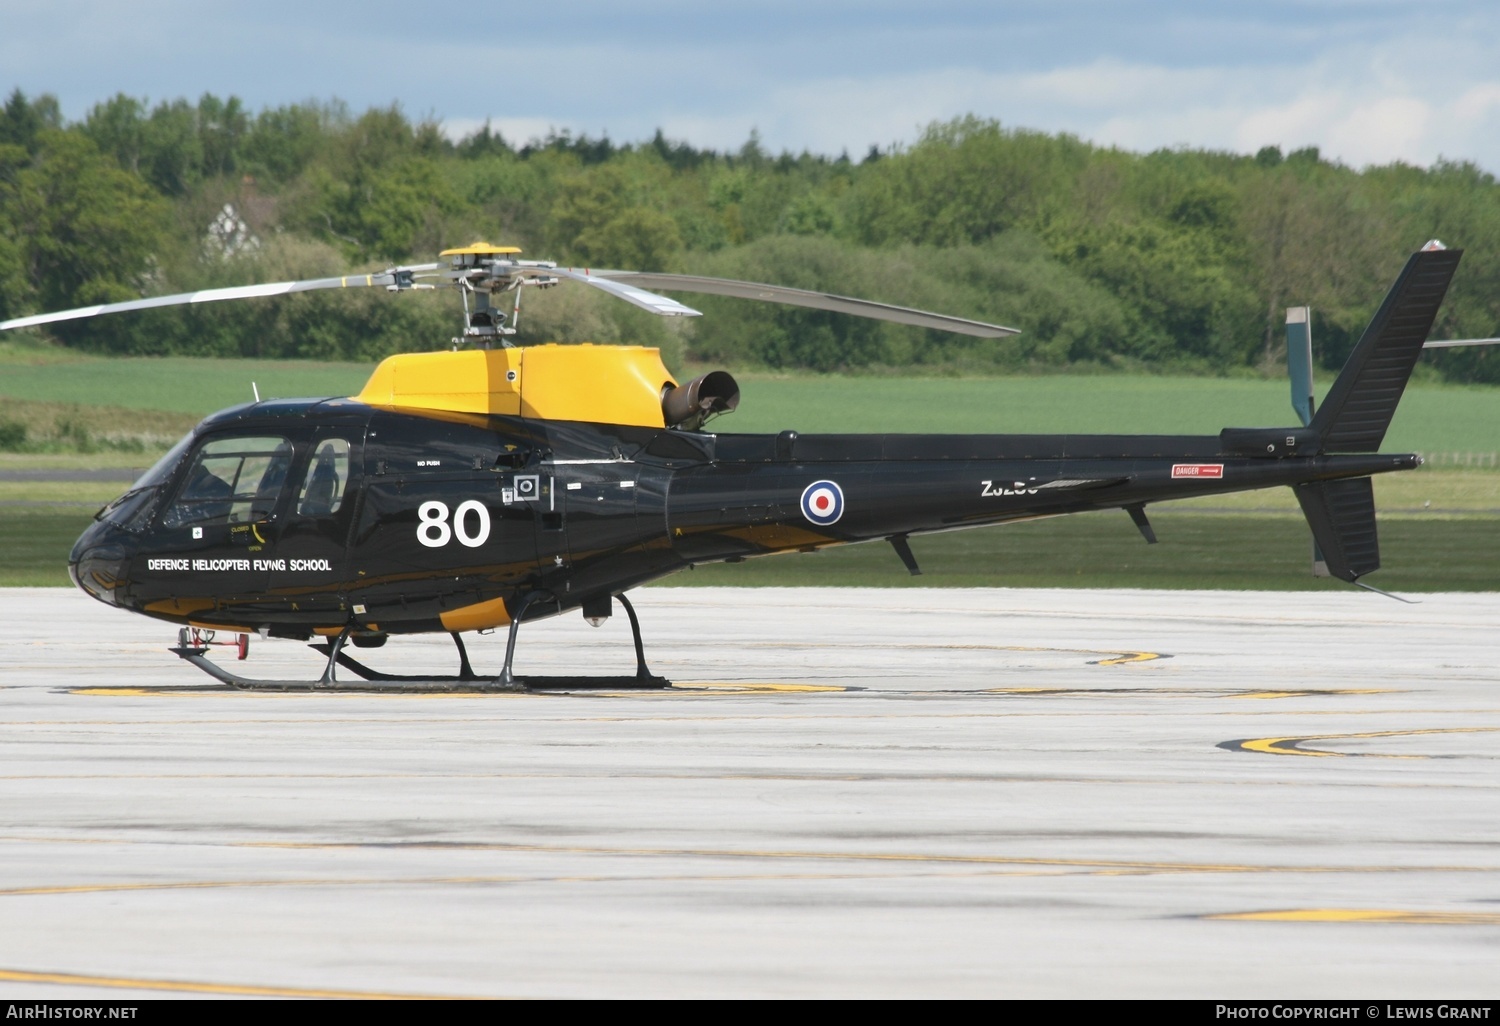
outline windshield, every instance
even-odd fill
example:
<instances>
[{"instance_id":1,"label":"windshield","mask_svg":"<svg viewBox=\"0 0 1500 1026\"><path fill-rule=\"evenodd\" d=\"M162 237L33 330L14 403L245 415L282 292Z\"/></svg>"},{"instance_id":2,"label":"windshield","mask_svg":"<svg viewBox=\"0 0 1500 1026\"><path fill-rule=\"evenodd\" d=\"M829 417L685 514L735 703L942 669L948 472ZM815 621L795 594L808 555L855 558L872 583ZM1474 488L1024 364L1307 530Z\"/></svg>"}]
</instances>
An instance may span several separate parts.
<instances>
[{"instance_id":1,"label":"windshield","mask_svg":"<svg viewBox=\"0 0 1500 1026\"><path fill-rule=\"evenodd\" d=\"M193 441L191 432L177 443L149 469L137 479L128 491L133 491L150 486L162 484L176 466Z\"/></svg>"},{"instance_id":2,"label":"windshield","mask_svg":"<svg viewBox=\"0 0 1500 1026\"><path fill-rule=\"evenodd\" d=\"M107 521L127 530L138 532L145 529L154 505L154 501L160 490L157 486L132 490L119 497L100 510L95 519Z\"/></svg>"}]
</instances>

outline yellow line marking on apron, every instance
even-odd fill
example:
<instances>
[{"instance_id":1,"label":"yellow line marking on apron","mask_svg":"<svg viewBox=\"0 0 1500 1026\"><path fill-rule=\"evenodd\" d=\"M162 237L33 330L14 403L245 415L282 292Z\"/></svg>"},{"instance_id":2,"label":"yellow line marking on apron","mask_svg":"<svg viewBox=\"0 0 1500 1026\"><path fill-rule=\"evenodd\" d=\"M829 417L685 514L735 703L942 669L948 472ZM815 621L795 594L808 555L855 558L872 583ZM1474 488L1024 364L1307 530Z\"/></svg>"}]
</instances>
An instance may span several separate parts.
<instances>
[{"instance_id":1,"label":"yellow line marking on apron","mask_svg":"<svg viewBox=\"0 0 1500 1026\"><path fill-rule=\"evenodd\" d=\"M400 842L240 841L214 846L231 848L328 851L385 850L492 852L519 854L642 857L703 858L732 860L751 859L946 864L968 866L1032 867L1101 870L1112 872L1352 874L1435 872L1486 874L1500 872L1500 866L1439 864L1403 865L1380 864L1364 865L1228 864L929 853L683 848L642 848L473 842ZM350 880L305 880L293 879L187 883L79 885L85 889L159 889L228 886L301 886L326 883L367 884L430 882L499 882L537 879L533 876L477 877L456 877ZM150 845L158 842L125 838L0 837L0 841L18 843L105 845ZM54 888L22 888L0 894L43 893L67 893L68 887ZM596 879L575 874L566 879Z\"/></svg>"},{"instance_id":2,"label":"yellow line marking on apron","mask_svg":"<svg viewBox=\"0 0 1500 1026\"><path fill-rule=\"evenodd\" d=\"M806 684L798 683L748 682L744 683L732 682L693 682L689 683L675 683L665 692L695 692L774 693L778 692L795 693L811 693L844 692L850 689L844 686ZM609 694L619 694L627 692L612 692Z\"/></svg>"},{"instance_id":3,"label":"yellow line marking on apron","mask_svg":"<svg viewBox=\"0 0 1500 1026\"><path fill-rule=\"evenodd\" d=\"M1401 693L1396 689L1295 689L1291 690L1274 690L1247 692L1223 696L1250 699L1272 699L1292 697L1309 697L1359 695L1392 694Z\"/></svg>"},{"instance_id":4,"label":"yellow line marking on apron","mask_svg":"<svg viewBox=\"0 0 1500 1026\"><path fill-rule=\"evenodd\" d=\"M515 692L470 690L424 692L368 690L303 688L287 691L272 689L240 689L229 686L204 685L196 688L186 687L176 690L142 687L94 687L69 689L68 694L95 697L222 698L244 697L301 698L312 697L335 698L421 699L530 698L546 692Z\"/></svg>"},{"instance_id":5,"label":"yellow line marking on apron","mask_svg":"<svg viewBox=\"0 0 1500 1026\"><path fill-rule=\"evenodd\" d=\"M1163 658L1159 653L1145 652L1129 652L1116 657L1097 661L1094 665L1105 666L1112 666L1151 661Z\"/></svg>"},{"instance_id":6,"label":"yellow line marking on apron","mask_svg":"<svg viewBox=\"0 0 1500 1026\"><path fill-rule=\"evenodd\" d=\"M0 969L0 981L36 983L135 990L152 990L187 993L247 996L342 999L406 1000L463 999L456 997L446 998L436 995L391 993L383 992L213 983L209 982L170 980Z\"/></svg>"},{"instance_id":7,"label":"yellow line marking on apron","mask_svg":"<svg viewBox=\"0 0 1500 1026\"><path fill-rule=\"evenodd\" d=\"M1441 912L1404 910L1315 908L1254 912L1227 913L1208 915L1201 918L1216 920L1282 922L1394 923L1425 925L1500 925L1500 912Z\"/></svg>"},{"instance_id":8,"label":"yellow line marking on apron","mask_svg":"<svg viewBox=\"0 0 1500 1026\"><path fill-rule=\"evenodd\" d=\"M1007 687L986 689L981 692L986 694L1108 696L1113 697L1135 695L1190 696L1237 699L1268 699L1306 697L1336 697L1348 695L1392 694L1401 693L1393 689L1308 689L1277 691L1248 691L1218 688L1143 688L1121 687L1100 688L1080 687Z\"/></svg>"},{"instance_id":9,"label":"yellow line marking on apron","mask_svg":"<svg viewBox=\"0 0 1500 1026\"><path fill-rule=\"evenodd\" d=\"M1500 866L1418 865L1346 865L1342 866L1264 865L1169 862L926 853L834 852L739 849L671 849L512 844L483 842L396 842L392 843L257 841L233 843L231 847L321 850L349 850L369 848L508 852L512 853L690 857L736 859L749 858L828 861L862 861L912 863L944 863L960 865L1045 866L1132 872L1336 874L1343 873L1467 872L1490 873L1500 871Z\"/></svg>"},{"instance_id":10,"label":"yellow line marking on apron","mask_svg":"<svg viewBox=\"0 0 1500 1026\"><path fill-rule=\"evenodd\" d=\"M1345 753L1304 748L1300 746L1305 742L1465 733L1496 732L1500 727L1465 727L1404 730L1247 739L1221 743L1218 747L1265 754L1313 757L1363 757L1393 759L1426 759L1432 756L1373 753Z\"/></svg>"}]
</instances>

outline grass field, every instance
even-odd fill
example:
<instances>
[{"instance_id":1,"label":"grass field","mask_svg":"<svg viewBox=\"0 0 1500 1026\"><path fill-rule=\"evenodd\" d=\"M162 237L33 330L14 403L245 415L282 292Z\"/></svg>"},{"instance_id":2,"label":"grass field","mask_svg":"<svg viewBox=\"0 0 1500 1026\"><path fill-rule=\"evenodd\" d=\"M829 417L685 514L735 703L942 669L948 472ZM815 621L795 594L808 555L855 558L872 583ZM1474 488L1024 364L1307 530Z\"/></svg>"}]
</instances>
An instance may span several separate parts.
<instances>
[{"instance_id":1,"label":"grass field","mask_svg":"<svg viewBox=\"0 0 1500 1026\"><path fill-rule=\"evenodd\" d=\"M1136 376L1067 376L970 379L820 378L774 378L745 375L740 410L714 423L717 430L740 432L778 431L790 427L800 431L1037 433L1214 434L1226 426L1280 426L1296 423L1284 381ZM1406 391L1384 446L1389 451L1494 451L1500 448L1500 389L1413 385Z\"/></svg>"},{"instance_id":2,"label":"grass field","mask_svg":"<svg viewBox=\"0 0 1500 1026\"><path fill-rule=\"evenodd\" d=\"M0 505L0 587L33 587L68 586L67 557L73 543L92 520L93 509L83 509L76 505L39 504L23 506Z\"/></svg>"},{"instance_id":3,"label":"grass field","mask_svg":"<svg viewBox=\"0 0 1500 1026\"><path fill-rule=\"evenodd\" d=\"M1293 422L1286 383L1281 380L1189 378L1135 375L966 378L794 376L743 373L741 409L715 422L715 429L731 432L775 432L789 427L803 432L1118 433L1216 433L1224 426L1280 426ZM26 361L14 355L0 361L0 416L28 416L14 399L42 405L35 409L55 417L51 403L74 407L113 407L113 424L125 424L132 411L156 411L140 431L160 433L167 427L160 414L184 415L171 428L221 408L249 401L254 381L263 397L350 395L360 390L371 369L369 364L169 358L46 357ZM1386 441L1388 451L1492 453L1500 449L1500 389L1415 383L1408 389Z\"/></svg>"},{"instance_id":4,"label":"grass field","mask_svg":"<svg viewBox=\"0 0 1500 1026\"><path fill-rule=\"evenodd\" d=\"M252 400L252 382L258 387L262 398L347 395L360 391L372 368L372 364L307 361L264 361L233 359L161 358L103 358L73 354L63 357L48 357L28 361L15 356L0 362L0 396L44 402L149 410L192 415L197 419L208 413Z\"/></svg>"},{"instance_id":5,"label":"grass field","mask_svg":"<svg viewBox=\"0 0 1500 1026\"><path fill-rule=\"evenodd\" d=\"M1308 532L1288 489L1279 489L1153 507L1151 515L1163 544L1146 547L1124 514L1098 514L916 539L912 545L926 573L910 579L886 544L874 544L697 569L668 579L667 584L939 586L1032 586L1314 589L1345 586L1309 577ZM1222 426L1279 425L1292 420L1285 382L1136 376L1072 376L970 379L944 378L794 376L746 373L740 411L714 424L725 432L836 431L1215 433ZM137 451L124 451L0 453L0 469L143 467L202 414L249 399L252 380L264 397L353 394L368 376L370 365L279 361L96 358L53 352L0 354L0 417L22 420L41 438L70 423L101 439L111 432L152 440ZM1425 470L1376 478L1384 567L1372 582L1395 591L1500 590L1500 473ZM66 553L97 507L123 490L119 484L0 481L0 585L66 585ZM1491 454L1500 449L1500 390L1416 384L1409 388L1384 447L1389 451Z\"/></svg>"}]
</instances>

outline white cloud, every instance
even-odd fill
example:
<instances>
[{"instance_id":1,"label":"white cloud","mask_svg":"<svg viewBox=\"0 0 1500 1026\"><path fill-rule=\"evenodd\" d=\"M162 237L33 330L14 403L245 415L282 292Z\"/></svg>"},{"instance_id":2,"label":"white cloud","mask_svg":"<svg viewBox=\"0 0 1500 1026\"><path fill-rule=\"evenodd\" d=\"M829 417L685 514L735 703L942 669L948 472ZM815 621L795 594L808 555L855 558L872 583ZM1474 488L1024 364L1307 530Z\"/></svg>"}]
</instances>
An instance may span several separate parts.
<instances>
[{"instance_id":1,"label":"white cloud","mask_svg":"<svg viewBox=\"0 0 1500 1026\"><path fill-rule=\"evenodd\" d=\"M1453 105L1453 113L1456 119L1465 123L1477 122L1494 115L1500 108L1500 83L1485 83L1471 88L1456 100Z\"/></svg>"},{"instance_id":2,"label":"white cloud","mask_svg":"<svg viewBox=\"0 0 1500 1026\"><path fill-rule=\"evenodd\" d=\"M1438 155L1430 144L1433 109L1427 102L1408 96L1387 96L1368 102L1354 104L1326 129L1326 148L1345 162L1358 165L1388 163L1395 160L1428 164Z\"/></svg>"},{"instance_id":3,"label":"white cloud","mask_svg":"<svg viewBox=\"0 0 1500 1026\"><path fill-rule=\"evenodd\" d=\"M1319 142L1323 137L1326 127L1338 117L1341 104L1337 94L1319 91L1306 93L1287 102L1245 112L1238 118L1233 130L1234 148L1244 152L1253 152L1264 146L1271 145L1294 149Z\"/></svg>"},{"instance_id":4,"label":"white cloud","mask_svg":"<svg viewBox=\"0 0 1500 1026\"><path fill-rule=\"evenodd\" d=\"M1098 143L1136 150L1186 146L1252 153L1266 144L1291 149L1317 145L1325 156L1357 167L1399 161L1428 165L1440 157L1472 160L1495 170L1500 164L1500 73L1472 52L1456 51L1439 74L1409 59L1404 65L1377 51L1329 54L1307 66L1174 68L1106 59L1085 65L1015 73L949 69L875 78L839 78L784 86L758 97L758 106L734 111L721 120L737 125L756 123L772 148L861 151L870 143L912 139L918 126L972 112L1012 126L1071 132ZM711 119L698 119L699 138L714 134Z\"/></svg>"},{"instance_id":5,"label":"white cloud","mask_svg":"<svg viewBox=\"0 0 1500 1026\"><path fill-rule=\"evenodd\" d=\"M629 7L581 0L536 18L454 26L427 7L412 18L408 2L369 0L360 17L274 0L250 8L159 0L123 5L94 0L61 0L43 5L1 0L0 64L28 94L56 91L72 118L119 90L156 99L237 93L252 107L339 96L356 112L400 99L409 115L437 117L458 138L490 119L507 138L520 143L556 128L624 141L645 139L657 128L701 146L735 150L756 127L768 148L860 155L870 145L912 140L922 125L968 113L1138 150L1181 145L1252 152L1263 145L1319 146L1326 155L1355 164L1466 158L1500 172L1500 7L1491 0L1452 0L1422 6L1385 0L1208 5L1190 0L1056 0L1048 5L951 0L926 4L776 2L689 5L683 0L654 0Z\"/></svg>"}]
</instances>

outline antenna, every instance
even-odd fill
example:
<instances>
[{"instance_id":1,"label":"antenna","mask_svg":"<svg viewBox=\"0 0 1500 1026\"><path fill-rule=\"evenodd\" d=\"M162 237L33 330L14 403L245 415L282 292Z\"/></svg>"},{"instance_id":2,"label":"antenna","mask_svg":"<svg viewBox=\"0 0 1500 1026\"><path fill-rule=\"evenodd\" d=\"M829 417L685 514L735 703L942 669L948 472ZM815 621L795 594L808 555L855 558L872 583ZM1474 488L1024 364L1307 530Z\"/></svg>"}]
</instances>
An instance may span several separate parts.
<instances>
[{"instance_id":1,"label":"antenna","mask_svg":"<svg viewBox=\"0 0 1500 1026\"><path fill-rule=\"evenodd\" d=\"M252 381L252 391L255 403L261 402L256 382Z\"/></svg>"}]
</instances>

